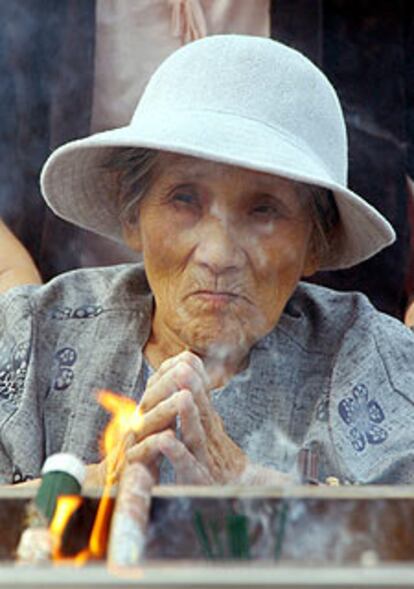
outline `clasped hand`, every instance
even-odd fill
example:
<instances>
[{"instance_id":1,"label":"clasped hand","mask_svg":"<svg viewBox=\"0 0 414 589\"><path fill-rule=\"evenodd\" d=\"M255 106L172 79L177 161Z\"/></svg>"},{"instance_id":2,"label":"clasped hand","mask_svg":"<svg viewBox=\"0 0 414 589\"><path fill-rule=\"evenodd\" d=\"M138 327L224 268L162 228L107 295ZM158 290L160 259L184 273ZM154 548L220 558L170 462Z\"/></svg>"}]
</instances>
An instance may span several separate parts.
<instances>
[{"instance_id":1,"label":"clasped hand","mask_svg":"<svg viewBox=\"0 0 414 589\"><path fill-rule=\"evenodd\" d=\"M209 380L202 361L199 357L189 351L185 351L165 361L149 379L139 407L143 416L142 424L138 432L131 437L125 455L125 462L139 462L147 466L156 481L162 455L169 460L175 472L176 483L185 484L227 484L236 481L246 467L247 459L244 453L229 437L226 433L221 419L212 406L209 396ZM100 465L91 465L90 470L90 484L102 484L108 460L104 460ZM181 425L180 440L176 435L177 417Z\"/></svg>"}]
</instances>

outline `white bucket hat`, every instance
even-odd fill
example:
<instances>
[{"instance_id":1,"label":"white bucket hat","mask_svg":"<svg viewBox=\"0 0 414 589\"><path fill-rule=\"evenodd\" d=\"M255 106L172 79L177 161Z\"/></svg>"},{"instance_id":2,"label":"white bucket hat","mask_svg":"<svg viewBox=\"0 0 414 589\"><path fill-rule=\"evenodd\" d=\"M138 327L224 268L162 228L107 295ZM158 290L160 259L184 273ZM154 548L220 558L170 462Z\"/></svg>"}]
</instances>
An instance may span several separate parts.
<instances>
[{"instance_id":1,"label":"white bucket hat","mask_svg":"<svg viewBox=\"0 0 414 589\"><path fill-rule=\"evenodd\" d=\"M238 35L219 35L201 39L182 47L164 61L151 78L129 125L65 144L57 149L47 160L41 175L41 186L46 201L56 214L75 224L120 241L122 237L114 175L103 167L110 151L119 147L145 147L193 156L263 172L331 189L335 197L341 219L341 231L323 265L324 270L350 267L370 257L394 241L395 233L388 221L375 209L347 187L347 139L343 115L334 89L322 72L300 53L280 43L266 38Z\"/></svg>"}]
</instances>

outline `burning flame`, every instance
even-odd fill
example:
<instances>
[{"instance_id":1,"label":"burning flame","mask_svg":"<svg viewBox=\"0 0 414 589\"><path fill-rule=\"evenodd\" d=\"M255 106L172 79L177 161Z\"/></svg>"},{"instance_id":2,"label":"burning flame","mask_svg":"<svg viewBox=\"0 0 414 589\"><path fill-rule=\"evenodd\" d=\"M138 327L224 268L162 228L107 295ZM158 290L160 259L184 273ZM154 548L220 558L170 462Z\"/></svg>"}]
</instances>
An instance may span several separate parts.
<instances>
[{"instance_id":1,"label":"burning flame","mask_svg":"<svg viewBox=\"0 0 414 589\"><path fill-rule=\"evenodd\" d=\"M83 502L83 498L80 496L74 495L58 496L54 515L49 527L52 543L52 559L56 562L65 563L70 562L79 565L83 564L88 558L89 554L89 550L83 550L73 557L67 557L62 554L62 541L63 533L70 519L73 514Z\"/></svg>"},{"instance_id":2,"label":"burning flame","mask_svg":"<svg viewBox=\"0 0 414 589\"><path fill-rule=\"evenodd\" d=\"M106 390L98 392L98 400L102 406L110 412L113 416L105 430L101 445L101 450L107 461L106 478L102 496L98 508L90 538L89 545L90 554L96 558L102 558L105 552L109 533L109 527L112 504L110 494L112 486L117 480L118 474L124 461L126 449L134 438L133 434L139 430L142 422L142 415L136 402L130 399Z\"/></svg>"},{"instance_id":3,"label":"burning flame","mask_svg":"<svg viewBox=\"0 0 414 589\"><path fill-rule=\"evenodd\" d=\"M111 488L116 482L124 461L126 451L135 438L134 434L138 431L142 422L142 415L136 402L120 395L106 390L100 390L97 396L98 402L111 413L112 417L105 430L101 442L101 453L106 459L106 477L102 495L98 507L89 541L88 549L83 550L74 557L66 557L61 553L63 532L72 515L84 500L81 496L62 496L58 498L54 516L49 528L51 533L53 546L52 553L53 560L60 562L71 562L77 564L82 564L91 558L102 558L105 553L108 540L112 507Z\"/></svg>"},{"instance_id":4,"label":"burning flame","mask_svg":"<svg viewBox=\"0 0 414 589\"><path fill-rule=\"evenodd\" d=\"M107 478L116 480L119 469L123 462L128 444L130 440L130 436L138 431L142 422L142 415L136 402L130 399L109 391L100 390L97 396L98 402L109 412L113 415L105 430L101 443L101 452L107 459Z\"/></svg>"}]
</instances>

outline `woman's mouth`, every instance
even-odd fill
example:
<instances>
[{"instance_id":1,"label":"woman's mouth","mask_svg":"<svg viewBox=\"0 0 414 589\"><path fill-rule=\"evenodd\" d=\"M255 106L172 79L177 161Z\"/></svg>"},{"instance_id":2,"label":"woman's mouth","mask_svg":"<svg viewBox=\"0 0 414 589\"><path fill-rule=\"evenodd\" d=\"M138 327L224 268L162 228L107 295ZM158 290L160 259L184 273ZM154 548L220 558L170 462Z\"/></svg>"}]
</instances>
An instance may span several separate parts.
<instances>
[{"instance_id":1,"label":"woman's mouth","mask_svg":"<svg viewBox=\"0 0 414 589\"><path fill-rule=\"evenodd\" d=\"M241 297L233 292L224 291L200 290L192 294L192 296L205 303L210 304L217 307L224 306L230 303L233 303Z\"/></svg>"}]
</instances>

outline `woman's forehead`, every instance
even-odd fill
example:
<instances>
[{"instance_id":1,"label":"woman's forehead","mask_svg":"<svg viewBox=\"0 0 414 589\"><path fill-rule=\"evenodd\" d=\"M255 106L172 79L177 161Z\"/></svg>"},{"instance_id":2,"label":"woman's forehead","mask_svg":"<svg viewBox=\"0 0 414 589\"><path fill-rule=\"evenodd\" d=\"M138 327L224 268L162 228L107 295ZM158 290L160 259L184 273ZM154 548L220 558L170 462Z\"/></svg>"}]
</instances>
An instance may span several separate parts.
<instances>
[{"instance_id":1,"label":"woman's forehead","mask_svg":"<svg viewBox=\"0 0 414 589\"><path fill-rule=\"evenodd\" d=\"M170 178L173 180L190 182L221 178L228 178L234 180L238 179L247 185L252 185L266 189L293 186L297 185L294 181L270 174L249 169L195 157L177 154L167 153L162 153L158 161L158 174L163 178Z\"/></svg>"}]
</instances>

